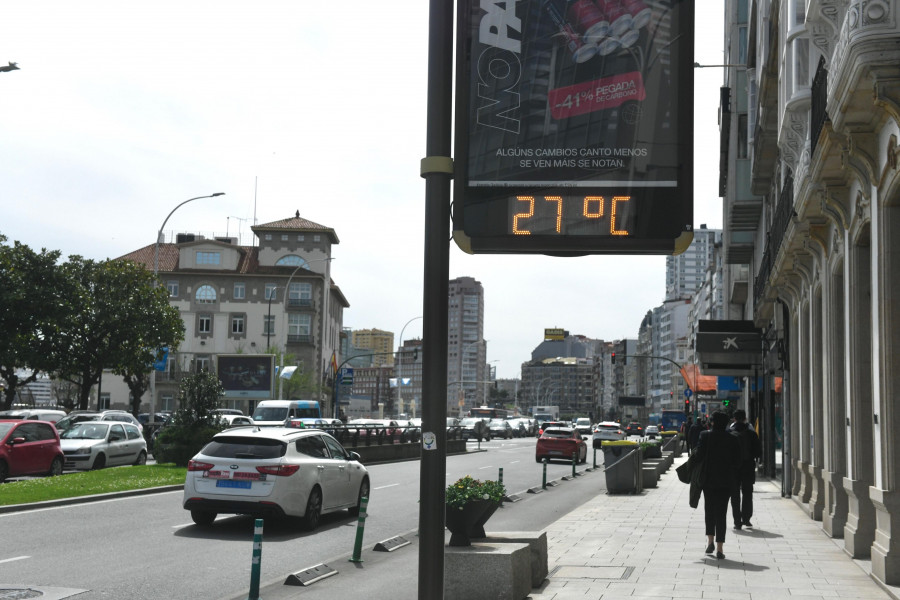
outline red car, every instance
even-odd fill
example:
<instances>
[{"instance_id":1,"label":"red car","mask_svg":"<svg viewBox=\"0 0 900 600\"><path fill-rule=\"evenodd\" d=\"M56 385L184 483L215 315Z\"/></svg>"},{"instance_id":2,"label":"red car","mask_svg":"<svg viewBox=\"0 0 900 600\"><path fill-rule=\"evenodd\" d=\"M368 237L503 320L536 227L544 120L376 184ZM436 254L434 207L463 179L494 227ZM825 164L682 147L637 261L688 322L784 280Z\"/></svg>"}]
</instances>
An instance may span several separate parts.
<instances>
[{"instance_id":1,"label":"red car","mask_svg":"<svg viewBox=\"0 0 900 600\"><path fill-rule=\"evenodd\" d=\"M0 483L10 476L33 475L58 475L62 473L64 462L64 456L61 449L59 435L53 424L45 421L21 420L0 420Z\"/></svg>"},{"instance_id":2,"label":"red car","mask_svg":"<svg viewBox=\"0 0 900 600\"><path fill-rule=\"evenodd\" d=\"M536 462L541 462L545 458L549 460L557 459L571 461L574 453L577 457L577 461L585 464L587 457L587 444L578 431L570 427L546 427L538 439L536 446Z\"/></svg>"}]
</instances>

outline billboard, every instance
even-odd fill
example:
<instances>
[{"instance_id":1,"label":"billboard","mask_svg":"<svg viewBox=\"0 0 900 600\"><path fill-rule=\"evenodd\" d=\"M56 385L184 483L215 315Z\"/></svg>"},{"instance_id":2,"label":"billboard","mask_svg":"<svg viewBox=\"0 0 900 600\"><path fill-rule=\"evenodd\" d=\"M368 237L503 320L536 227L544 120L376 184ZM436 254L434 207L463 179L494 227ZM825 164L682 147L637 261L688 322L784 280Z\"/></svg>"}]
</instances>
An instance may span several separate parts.
<instances>
[{"instance_id":1,"label":"billboard","mask_svg":"<svg viewBox=\"0 0 900 600\"><path fill-rule=\"evenodd\" d=\"M545 328L544 333L544 341L554 340L556 341L563 340L567 337L568 333L566 330L559 328Z\"/></svg>"},{"instance_id":2,"label":"billboard","mask_svg":"<svg viewBox=\"0 0 900 600\"><path fill-rule=\"evenodd\" d=\"M231 355L217 355L216 373L225 390L224 398L273 399L274 382L275 356L270 354L233 354Z\"/></svg>"},{"instance_id":3,"label":"billboard","mask_svg":"<svg viewBox=\"0 0 900 600\"><path fill-rule=\"evenodd\" d=\"M463 250L473 253L618 254L674 254L686 249L693 237L693 1L645 0L460 0L458 22L457 99L454 177L454 239Z\"/></svg>"}]
</instances>

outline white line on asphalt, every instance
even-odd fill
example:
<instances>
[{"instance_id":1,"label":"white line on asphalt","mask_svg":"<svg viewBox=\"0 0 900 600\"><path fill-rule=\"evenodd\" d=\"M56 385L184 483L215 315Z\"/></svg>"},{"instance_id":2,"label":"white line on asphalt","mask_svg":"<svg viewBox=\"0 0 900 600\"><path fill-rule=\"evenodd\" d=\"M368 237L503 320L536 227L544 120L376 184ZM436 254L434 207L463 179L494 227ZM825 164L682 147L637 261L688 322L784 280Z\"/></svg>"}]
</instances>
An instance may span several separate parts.
<instances>
[{"instance_id":1,"label":"white line on asphalt","mask_svg":"<svg viewBox=\"0 0 900 600\"><path fill-rule=\"evenodd\" d=\"M514 461L510 461L510 464L515 464L520 462L522 461L516 460Z\"/></svg>"},{"instance_id":2,"label":"white line on asphalt","mask_svg":"<svg viewBox=\"0 0 900 600\"><path fill-rule=\"evenodd\" d=\"M20 557L15 557L7 559L0 559L0 563L4 563L27 559L32 558L29 556L18 556Z\"/></svg>"},{"instance_id":3,"label":"white line on asphalt","mask_svg":"<svg viewBox=\"0 0 900 600\"><path fill-rule=\"evenodd\" d=\"M394 484L392 484L381 486L374 488L374 490L379 490L397 486L400 484L396 483Z\"/></svg>"},{"instance_id":4,"label":"white line on asphalt","mask_svg":"<svg viewBox=\"0 0 900 600\"><path fill-rule=\"evenodd\" d=\"M489 469L491 468L495 468L491 465L487 465L487 466L480 467L479 470Z\"/></svg>"}]
</instances>

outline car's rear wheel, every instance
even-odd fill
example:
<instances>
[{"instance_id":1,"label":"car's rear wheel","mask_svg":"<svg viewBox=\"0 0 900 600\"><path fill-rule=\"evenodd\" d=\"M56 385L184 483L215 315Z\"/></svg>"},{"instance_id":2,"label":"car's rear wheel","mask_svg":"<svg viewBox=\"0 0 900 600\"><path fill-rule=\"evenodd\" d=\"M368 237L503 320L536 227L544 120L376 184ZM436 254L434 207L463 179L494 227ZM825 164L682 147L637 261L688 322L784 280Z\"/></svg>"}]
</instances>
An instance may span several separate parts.
<instances>
[{"instance_id":1,"label":"car's rear wheel","mask_svg":"<svg viewBox=\"0 0 900 600\"><path fill-rule=\"evenodd\" d=\"M147 459L147 452L142 450L139 454L134 464L135 465L146 465Z\"/></svg>"},{"instance_id":2,"label":"car's rear wheel","mask_svg":"<svg viewBox=\"0 0 900 600\"><path fill-rule=\"evenodd\" d=\"M309 495L306 510L302 520L302 524L305 529L309 531L314 531L318 526L321 514L322 504L322 496L320 488L314 486Z\"/></svg>"},{"instance_id":3,"label":"car's rear wheel","mask_svg":"<svg viewBox=\"0 0 900 600\"><path fill-rule=\"evenodd\" d=\"M106 458L104 454L99 454L96 458L93 464L92 469L96 470L99 469L103 469L106 465Z\"/></svg>"},{"instance_id":4,"label":"car's rear wheel","mask_svg":"<svg viewBox=\"0 0 900 600\"><path fill-rule=\"evenodd\" d=\"M47 474L49 476L58 476L62 474L63 468L63 459L57 456L53 460L51 464L50 469Z\"/></svg>"},{"instance_id":5,"label":"car's rear wheel","mask_svg":"<svg viewBox=\"0 0 900 600\"><path fill-rule=\"evenodd\" d=\"M6 462L0 459L0 483L5 481L9 474L9 470L8 466Z\"/></svg>"},{"instance_id":6,"label":"car's rear wheel","mask_svg":"<svg viewBox=\"0 0 900 600\"><path fill-rule=\"evenodd\" d=\"M206 527L210 526L213 523L217 516L216 512L204 510L195 510L190 510L192 519L196 525Z\"/></svg>"},{"instance_id":7,"label":"car's rear wheel","mask_svg":"<svg viewBox=\"0 0 900 600\"><path fill-rule=\"evenodd\" d=\"M354 516L358 516L361 511L362 498L364 497L368 498L370 491L370 486L368 478L364 478L360 485L357 502L356 506L349 509L349 513Z\"/></svg>"}]
</instances>

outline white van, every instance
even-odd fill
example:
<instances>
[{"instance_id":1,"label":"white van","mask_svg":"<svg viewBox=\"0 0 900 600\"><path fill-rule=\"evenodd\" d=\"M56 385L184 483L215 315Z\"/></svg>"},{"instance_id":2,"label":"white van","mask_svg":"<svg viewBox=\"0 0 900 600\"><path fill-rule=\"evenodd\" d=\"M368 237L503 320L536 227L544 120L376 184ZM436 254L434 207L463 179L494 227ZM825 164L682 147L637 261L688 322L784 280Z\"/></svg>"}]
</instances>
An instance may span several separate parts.
<instances>
[{"instance_id":1,"label":"white van","mask_svg":"<svg viewBox=\"0 0 900 600\"><path fill-rule=\"evenodd\" d=\"M289 425L290 421L301 421L305 424L313 425L321 420L321 412L319 402L311 400L266 400L260 402L256 407L252 416L255 425L262 426L284 426Z\"/></svg>"}]
</instances>

